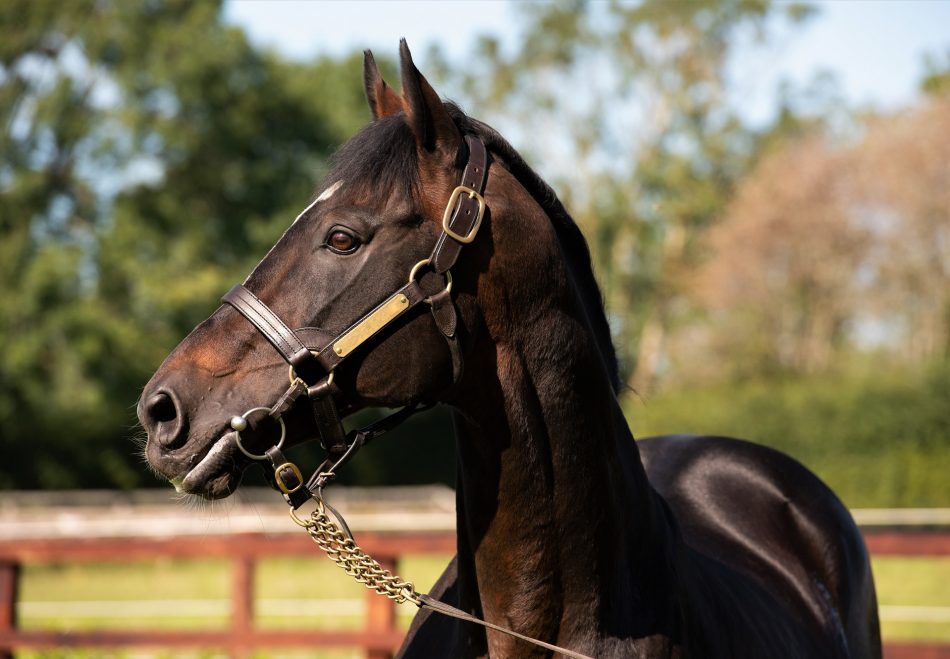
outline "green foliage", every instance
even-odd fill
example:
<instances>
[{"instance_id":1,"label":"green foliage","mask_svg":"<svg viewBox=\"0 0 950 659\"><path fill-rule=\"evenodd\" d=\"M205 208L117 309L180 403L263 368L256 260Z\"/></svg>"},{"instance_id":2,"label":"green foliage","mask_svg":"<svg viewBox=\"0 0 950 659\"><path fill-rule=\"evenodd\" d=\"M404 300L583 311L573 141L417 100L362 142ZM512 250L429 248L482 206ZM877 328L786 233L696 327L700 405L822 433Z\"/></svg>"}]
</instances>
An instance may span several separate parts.
<instances>
[{"instance_id":1,"label":"green foliage","mask_svg":"<svg viewBox=\"0 0 950 659\"><path fill-rule=\"evenodd\" d=\"M941 57L935 56L927 56L924 61L925 73L920 85L921 90L932 95L941 95L950 92L950 50Z\"/></svg>"},{"instance_id":2,"label":"green foliage","mask_svg":"<svg viewBox=\"0 0 950 659\"><path fill-rule=\"evenodd\" d=\"M658 394L644 401L634 398L627 399L626 411L636 436L685 432L742 437L777 448L795 457L822 477L850 507L901 506L950 506L950 481L945 477L950 469L950 417L946 412L947 396L950 391L950 362L920 372L884 368L848 374L706 387Z\"/></svg>"},{"instance_id":3,"label":"green foliage","mask_svg":"<svg viewBox=\"0 0 950 659\"><path fill-rule=\"evenodd\" d=\"M5 458L0 469L0 487L140 486L146 474L128 437L135 422L134 405L143 384L174 345L215 308L220 294L243 277L305 204L333 149L369 117L360 89L360 57L293 64L254 49L240 30L222 25L218 3L165 0L145 3L24 1L3 3L0 16L0 118L7 129L0 138L0 273L5 294L0 301L0 450Z\"/></svg>"}]
</instances>

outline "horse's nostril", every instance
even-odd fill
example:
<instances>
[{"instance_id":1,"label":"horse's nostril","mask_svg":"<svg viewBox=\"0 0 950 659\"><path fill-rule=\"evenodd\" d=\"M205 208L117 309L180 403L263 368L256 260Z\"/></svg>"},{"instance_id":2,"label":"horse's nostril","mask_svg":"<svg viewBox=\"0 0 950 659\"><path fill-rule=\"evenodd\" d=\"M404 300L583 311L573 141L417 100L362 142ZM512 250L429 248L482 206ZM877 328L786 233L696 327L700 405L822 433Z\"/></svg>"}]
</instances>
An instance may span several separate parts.
<instances>
[{"instance_id":1,"label":"horse's nostril","mask_svg":"<svg viewBox=\"0 0 950 659\"><path fill-rule=\"evenodd\" d=\"M186 437L186 418L181 412L179 403L174 395L168 391L159 391L147 398L145 402L145 418L143 422L149 433L150 437L166 448L175 448L183 443Z\"/></svg>"},{"instance_id":2,"label":"horse's nostril","mask_svg":"<svg viewBox=\"0 0 950 659\"><path fill-rule=\"evenodd\" d=\"M175 420L177 416L177 410L173 400L166 392L160 392L153 395L147 402L147 410L149 415L155 422L162 423L167 423Z\"/></svg>"}]
</instances>

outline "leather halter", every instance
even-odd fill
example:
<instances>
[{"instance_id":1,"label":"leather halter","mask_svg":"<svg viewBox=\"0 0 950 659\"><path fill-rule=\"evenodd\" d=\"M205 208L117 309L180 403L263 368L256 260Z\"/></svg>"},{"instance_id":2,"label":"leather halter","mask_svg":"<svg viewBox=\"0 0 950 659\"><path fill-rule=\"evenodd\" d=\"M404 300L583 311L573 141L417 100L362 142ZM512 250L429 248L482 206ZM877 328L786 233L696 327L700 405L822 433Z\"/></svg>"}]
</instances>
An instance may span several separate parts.
<instances>
[{"instance_id":1,"label":"leather halter","mask_svg":"<svg viewBox=\"0 0 950 659\"><path fill-rule=\"evenodd\" d=\"M221 298L245 317L271 344L290 366L290 386L270 408L258 407L233 418L231 422L240 450L253 459L269 460L273 466L272 483L295 509L303 504L315 487L321 487L332 475L332 470L347 460L360 446L404 420L418 409L415 403L373 425L346 436L334 399L333 370L367 340L423 302L429 303L436 325L446 340L452 356L454 382L462 376L462 359L457 336L457 312L451 298L451 268L456 262L464 245L474 240L486 209L483 195L487 179L488 153L481 139L473 135L465 135L468 157L459 185L450 195L442 220L442 231L428 259L419 262L411 271L408 282L335 337L318 328L291 329L274 311L241 284L236 285ZM302 394L309 398L322 445L329 456L305 486L299 470L281 454L284 430L282 417ZM263 424L275 422L281 425L281 440L262 455L252 454L241 444L241 432L248 428L255 430ZM247 418L258 409L268 413L259 419Z\"/></svg>"},{"instance_id":2,"label":"leather halter","mask_svg":"<svg viewBox=\"0 0 950 659\"><path fill-rule=\"evenodd\" d=\"M273 468L269 478L292 508L291 515L302 526L307 527L292 512L313 497L332 511L350 544L358 549L344 520L320 495L323 488L334 476L334 471L345 463L366 443L398 425L418 410L418 404L413 404L362 429L345 434L333 397L333 371L348 355L378 332L424 301L429 303L436 325L447 341L452 354L454 382L461 377L462 361L457 338L457 313L451 298L451 268L456 262L463 246L474 241L486 209L483 193L487 179L488 153L478 136L466 135L468 158L460 184L450 195L442 220L442 231L429 257L412 268L408 281L364 316L329 341L327 333L317 328L290 329L270 308L242 285L236 285L221 299L233 307L258 329L290 365L290 386L271 408L255 408L231 420L239 448L251 458L269 460ZM304 393L310 399L321 441L329 455L305 484L297 465L286 459L281 450L285 432L282 416ZM416 604L442 614L487 627L575 659L592 659L587 656L488 622L428 596L417 593ZM267 411L266 419L280 423L281 439L260 456L248 452L241 443L240 432L255 425L248 417L255 410ZM441 275L446 279L445 287L430 293L426 281L439 281ZM415 274L426 266L430 271L418 279Z\"/></svg>"}]
</instances>

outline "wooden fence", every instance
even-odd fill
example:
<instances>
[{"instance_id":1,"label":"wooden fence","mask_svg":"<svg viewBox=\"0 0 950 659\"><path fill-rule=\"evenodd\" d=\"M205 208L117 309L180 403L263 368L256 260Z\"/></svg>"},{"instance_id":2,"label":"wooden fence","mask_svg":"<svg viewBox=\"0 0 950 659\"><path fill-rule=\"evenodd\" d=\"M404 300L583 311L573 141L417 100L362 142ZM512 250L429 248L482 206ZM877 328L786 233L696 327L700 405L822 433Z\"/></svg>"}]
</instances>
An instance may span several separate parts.
<instances>
[{"instance_id":1,"label":"wooden fence","mask_svg":"<svg viewBox=\"0 0 950 659\"><path fill-rule=\"evenodd\" d=\"M369 658L389 657L400 644L403 634L397 627L395 606L392 601L367 590L364 628L358 631L262 630L256 628L254 618L254 575L257 562L263 558L294 556L313 556L319 551L306 533L277 537L260 533L243 533L234 535L157 538L115 538L0 540L0 652L10 653L13 648L63 648L132 646L174 648L217 647L236 657L253 648L357 647L365 649ZM17 629L16 620L17 583L21 565L154 559L158 557L182 559L209 558L227 559L231 564L231 616L229 629L219 631L153 630L123 631L30 631ZM393 570L402 554L452 554L455 550L455 535L444 532L414 533L371 532L359 534L360 545L387 569Z\"/></svg>"},{"instance_id":2,"label":"wooden fence","mask_svg":"<svg viewBox=\"0 0 950 659\"><path fill-rule=\"evenodd\" d=\"M67 526L32 528L22 520L15 528L27 531L15 534L0 514L0 657L10 657L15 649L146 647L161 648L217 648L235 657L246 656L254 647L275 650L294 648L361 648L369 658L390 657L404 637L397 625L395 605L389 600L366 590L366 612L362 629L351 631L267 630L256 627L254 612L254 576L257 562L267 557L312 556L317 550L310 538L281 514L282 531L274 532L276 522L254 512L256 531L247 531L233 512L228 518L231 529L224 534L207 528L198 534L187 526L170 535L168 524L156 526L150 518L151 537L132 527L129 534L75 534L76 529L97 529L96 523L73 510ZM178 559L214 558L228 560L231 565L230 626L219 631L167 630L96 630L84 631L22 630L17 625L18 580L22 566L34 564L66 564L86 562L152 560L159 557ZM405 511L392 520L377 510L371 520L352 504L347 516L356 523L359 545L392 571L404 554L452 554L455 550L455 534L444 526L446 501L434 521L416 512L415 525L429 530L409 532L394 530L393 526L407 528ZM950 556L950 531L866 528L865 537L872 555ZM884 648L887 659L950 659L950 645L893 642ZM115 513L107 516L119 528L128 528L132 522ZM141 522L146 515L138 508L135 519ZM389 497L390 504L403 505ZM175 515L187 515L187 511L177 511Z\"/></svg>"}]
</instances>

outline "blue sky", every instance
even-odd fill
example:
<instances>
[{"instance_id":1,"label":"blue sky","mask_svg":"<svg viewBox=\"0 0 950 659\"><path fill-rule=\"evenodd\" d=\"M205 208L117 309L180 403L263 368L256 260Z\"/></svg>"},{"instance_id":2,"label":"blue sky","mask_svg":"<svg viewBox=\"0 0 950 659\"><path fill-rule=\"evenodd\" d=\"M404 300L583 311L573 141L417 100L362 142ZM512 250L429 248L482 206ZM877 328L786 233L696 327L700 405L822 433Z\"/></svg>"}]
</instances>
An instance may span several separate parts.
<instances>
[{"instance_id":1,"label":"blue sky","mask_svg":"<svg viewBox=\"0 0 950 659\"><path fill-rule=\"evenodd\" d=\"M746 112L755 119L768 116L779 81L785 78L803 87L821 70L834 73L849 104L891 109L912 102L923 68L924 53L944 54L950 51L950 0L831 0L816 3L820 15L763 55L738 56L734 76L740 86ZM453 60L469 51L477 35L491 32L509 44L518 40L517 13L508 1L494 0L411 1L405 2L371 0L306 2L299 0L229 0L225 10L226 20L244 28L256 43L270 47L291 58L305 59L321 53L338 55L365 48L395 56L399 37L406 37L417 56L424 54L430 44L437 42Z\"/></svg>"}]
</instances>

